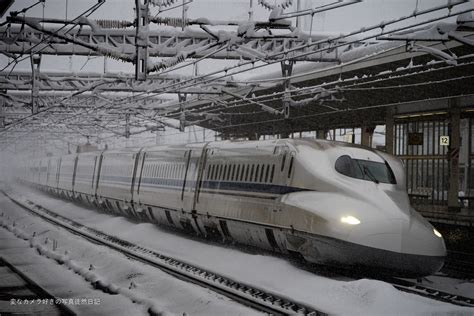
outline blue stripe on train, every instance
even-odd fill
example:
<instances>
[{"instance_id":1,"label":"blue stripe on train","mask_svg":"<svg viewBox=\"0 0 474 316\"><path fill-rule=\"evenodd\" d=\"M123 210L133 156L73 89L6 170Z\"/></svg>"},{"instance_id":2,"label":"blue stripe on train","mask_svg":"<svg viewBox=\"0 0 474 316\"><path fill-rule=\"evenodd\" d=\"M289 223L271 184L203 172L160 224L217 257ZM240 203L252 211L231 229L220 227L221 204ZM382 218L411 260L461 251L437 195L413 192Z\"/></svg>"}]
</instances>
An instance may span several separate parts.
<instances>
[{"instance_id":1,"label":"blue stripe on train","mask_svg":"<svg viewBox=\"0 0 474 316\"><path fill-rule=\"evenodd\" d=\"M219 181L212 181L204 180L202 182L201 189L232 191L238 191L273 194L286 194L301 191L307 191L308 189L286 186L263 183ZM177 179L153 178L149 177L142 177L142 184L149 184L169 187L182 188L183 184L183 180ZM118 182L130 184L131 180L131 177L111 176L103 176L101 180ZM195 187L195 181L188 180L185 184L189 186Z\"/></svg>"}]
</instances>

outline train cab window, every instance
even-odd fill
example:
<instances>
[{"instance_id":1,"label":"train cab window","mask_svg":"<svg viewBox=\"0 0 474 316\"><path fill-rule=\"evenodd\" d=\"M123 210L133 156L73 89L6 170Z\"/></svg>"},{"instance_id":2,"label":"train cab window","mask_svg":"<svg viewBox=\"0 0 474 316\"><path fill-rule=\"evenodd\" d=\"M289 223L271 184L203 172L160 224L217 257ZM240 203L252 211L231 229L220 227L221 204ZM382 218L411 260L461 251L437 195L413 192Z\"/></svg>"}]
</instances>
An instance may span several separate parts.
<instances>
[{"instance_id":1,"label":"train cab window","mask_svg":"<svg viewBox=\"0 0 474 316\"><path fill-rule=\"evenodd\" d=\"M211 179L210 178L211 170L211 166L209 164L206 177L207 180Z\"/></svg>"},{"instance_id":2,"label":"train cab window","mask_svg":"<svg viewBox=\"0 0 474 316\"><path fill-rule=\"evenodd\" d=\"M293 155L290 159L289 167L288 172L288 173L287 177L290 178L293 167L294 158Z\"/></svg>"},{"instance_id":3,"label":"train cab window","mask_svg":"<svg viewBox=\"0 0 474 316\"><path fill-rule=\"evenodd\" d=\"M396 184L396 181L393 172L387 163L377 162L366 160L358 159L354 159L347 155L344 155L339 157L336 161L335 166L336 171L340 173L349 177L370 181L378 183L380 182L385 183Z\"/></svg>"}]
</instances>

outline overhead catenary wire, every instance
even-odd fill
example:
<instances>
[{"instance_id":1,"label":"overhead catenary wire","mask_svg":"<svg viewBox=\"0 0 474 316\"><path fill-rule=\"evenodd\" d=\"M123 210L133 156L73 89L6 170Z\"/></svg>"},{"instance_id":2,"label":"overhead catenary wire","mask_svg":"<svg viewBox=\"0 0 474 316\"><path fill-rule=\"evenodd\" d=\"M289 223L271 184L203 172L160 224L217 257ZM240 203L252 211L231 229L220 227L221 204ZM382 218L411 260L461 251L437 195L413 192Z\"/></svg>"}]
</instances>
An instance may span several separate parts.
<instances>
[{"instance_id":1,"label":"overhead catenary wire","mask_svg":"<svg viewBox=\"0 0 474 316\"><path fill-rule=\"evenodd\" d=\"M185 88L191 87L201 83L207 83L246 71L249 69L229 73L230 70L249 65L254 63L254 61L250 61L231 67L227 67L222 70L215 71L207 74L202 75L196 78L189 79L160 88L161 92L156 92L158 88L148 92L149 97L158 95L172 91L171 87L181 86L181 88ZM403 30L437 21L468 12L474 11L474 9L467 9L462 11L453 13L451 12L441 17L433 18L427 21L420 22L390 31L383 31L379 34L371 35L367 36L361 40L365 40L377 37L378 36L389 34ZM285 58L280 60L273 60L269 61L264 65L254 65L252 69L253 70L266 66L270 64L278 63L286 59ZM317 52L321 52L328 49L326 47L309 53L303 53L292 57L295 58L299 57L303 55L313 54ZM332 46L333 49L342 46L359 42L360 40L355 40ZM213 77L207 80L197 81L200 79L213 76L221 73L224 72L223 75ZM138 96L143 95L146 93L138 94ZM352 31L351 36L355 34ZM332 40L328 39L326 42ZM318 42L324 42L323 40ZM184 84L188 84L183 87Z\"/></svg>"}]
</instances>

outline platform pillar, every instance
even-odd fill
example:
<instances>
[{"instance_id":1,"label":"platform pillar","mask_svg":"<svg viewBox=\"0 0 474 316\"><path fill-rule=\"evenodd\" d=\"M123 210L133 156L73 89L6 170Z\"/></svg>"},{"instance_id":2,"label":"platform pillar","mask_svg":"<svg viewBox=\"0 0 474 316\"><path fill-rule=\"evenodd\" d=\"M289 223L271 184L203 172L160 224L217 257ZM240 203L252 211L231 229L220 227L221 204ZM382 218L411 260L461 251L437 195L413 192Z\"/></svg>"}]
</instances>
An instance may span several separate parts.
<instances>
[{"instance_id":1,"label":"platform pillar","mask_svg":"<svg viewBox=\"0 0 474 316\"><path fill-rule=\"evenodd\" d=\"M32 54L31 53L30 58L32 73L32 78L31 101L31 108L32 114L37 114L39 110L39 106L38 102L39 96L39 78L40 72L41 58L41 54L37 54L37 55Z\"/></svg>"},{"instance_id":2,"label":"platform pillar","mask_svg":"<svg viewBox=\"0 0 474 316\"><path fill-rule=\"evenodd\" d=\"M251 140L259 140L259 134L257 133L249 133L248 135L248 139Z\"/></svg>"},{"instance_id":3,"label":"platform pillar","mask_svg":"<svg viewBox=\"0 0 474 316\"><path fill-rule=\"evenodd\" d=\"M448 152L448 158L450 169L448 195L448 211L456 212L460 212L460 207L458 199L459 189L459 162L460 140L460 109L459 104L457 99L454 98L449 101L450 108L449 111L449 125L448 130L450 138L450 142Z\"/></svg>"},{"instance_id":4,"label":"platform pillar","mask_svg":"<svg viewBox=\"0 0 474 316\"><path fill-rule=\"evenodd\" d=\"M385 151L389 154L394 154L394 122L393 111L391 108L387 108L386 117L385 124L386 122L385 141Z\"/></svg>"},{"instance_id":5,"label":"platform pillar","mask_svg":"<svg viewBox=\"0 0 474 316\"><path fill-rule=\"evenodd\" d=\"M323 129L321 130L317 130L316 133L316 138L319 139L326 139L326 137L328 130Z\"/></svg>"},{"instance_id":6,"label":"platform pillar","mask_svg":"<svg viewBox=\"0 0 474 316\"><path fill-rule=\"evenodd\" d=\"M367 126L367 125L361 127L361 145L369 147L372 147L372 141L373 135L375 128L375 126Z\"/></svg>"}]
</instances>

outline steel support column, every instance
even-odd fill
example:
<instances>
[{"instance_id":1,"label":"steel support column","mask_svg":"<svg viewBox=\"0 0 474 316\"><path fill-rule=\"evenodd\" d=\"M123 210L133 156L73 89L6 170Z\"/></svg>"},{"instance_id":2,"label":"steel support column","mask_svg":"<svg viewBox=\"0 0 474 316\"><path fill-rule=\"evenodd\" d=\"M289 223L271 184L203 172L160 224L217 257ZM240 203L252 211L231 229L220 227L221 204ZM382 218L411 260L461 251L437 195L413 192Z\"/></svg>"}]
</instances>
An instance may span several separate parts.
<instances>
[{"instance_id":1,"label":"steel support column","mask_svg":"<svg viewBox=\"0 0 474 316\"><path fill-rule=\"evenodd\" d=\"M136 8L136 34L135 43L136 47L135 70L135 80L146 80L148 67L148 42L149 20L149 4L148 0L135 0Z\"/></svg>"},{"instance_id":2,"label":"steel support column","mask_svg":"<svg viewBox=\"0 0 474 316\"><path fill-rule=\"evenodd\" d=\"M290 84L291 80L289 78L284 80L283 87L285 93L283 97L284 116L287 120L290 116ZM291 60L281 61L281 66L282 76L285 77L290 77L292 74L292 70L294 62L294 61Z\"/></svg>"},{"instance_id":3,"label":"steel support column","mask_svg":"<svg viewBox=\"0 0 474 316\"><path fill-rule=\"evenodd\" d=\"M185 131L186 123L186 119L184 106L184 102L185 102L187 98L187 94L180 94L179 92L178 97L180 109L180 123L179 128L180 132L184 132Z\"/></svg>"},{"instance_id":4,"label":"steel support column","mask_svg":"<svg viewBox=\"0 0 474 316\"><path fill-rule=\"evenodd\" d=\"M448 211L458 212L461 209L458 201L459 187L459 162L460 140L460 109L458 99L454 98L449 101L449 123L448 130L450 138L450 142L448 152L448 158L450 169L448 193Z\"/></svg>"},{"instance_id":5,"label":"steel support column","mask_svg":"<svg viewBox=\"0 0 474 316\"><path fill-rule=\"evenodd\" d=\"M394 152L394 124L393 109L389 107L386 112L386 117L385 124L386 122L385 139L385 151L389 154L393 154Z\"/></svg>"},{"instance_id":6,"label":"steel support column","mask_svg":"<svg viewBox=\"0 0 474 316\"><path fill-rule=\"evenodd\" d=\"M317 130L316 133L316 138L319 139L326 139L326 137L328 130L323 129L321 130Z\"/></svg>"},{"instance_id":7,"label":"steel support column","mask_svg":"<svg viewBox=\"0 0 474 316\"><path fill-rule=\"evenodd\" d=\"M31 81L32 79L31 101L31 108L32 114L37 114L38 112L38 107L39 85L39 76L41 60L41 54L36 55L32 54L31 56L30 54L30 59L32 72Z\"/></svg>"},{"instance_id":8,"label":"steel support column","mask_svg":"<svg viewBox=\"0 0 474 316\"><path fill-rule=\"evenodd\" d=\"M372 141L373 135L375 128L375 126L367 126L365 125L361 127L361 145L369 147L373 146L372 145Z\"/></svg>"}]
</instances>

